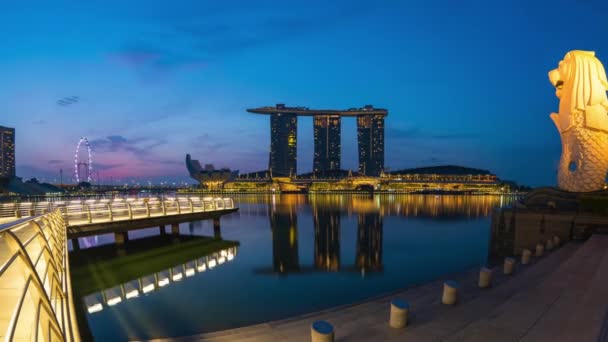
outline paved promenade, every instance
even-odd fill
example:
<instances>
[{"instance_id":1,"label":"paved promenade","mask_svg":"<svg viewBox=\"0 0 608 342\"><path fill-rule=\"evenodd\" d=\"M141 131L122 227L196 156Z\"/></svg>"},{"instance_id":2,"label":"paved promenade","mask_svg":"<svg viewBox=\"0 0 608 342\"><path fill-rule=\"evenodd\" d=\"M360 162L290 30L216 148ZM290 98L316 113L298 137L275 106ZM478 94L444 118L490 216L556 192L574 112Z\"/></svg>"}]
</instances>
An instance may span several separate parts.
<instances>
[{"instance_id":1,"label":"paved promenade","mask_svg":"<svg viewBox=\"0 0 608 342\"><path fill-rule=\"evenodd\" d=\"M531 265L517 265L516 274L512 276L502 275L502 268L494 268L494 287L484 290L476 288L478 269L451 278L461 282L459 303L454 306L441 305L440 301L443 281L438 281L361 303L300 316L289 319L229 330L161 341L310 341L310 324L317 319L327 320L334 326L337 341L578 341L602 341L607 338L608 280L608 236L594 236L584 243L572 242L539 258L534 258ZM393 329L388 326L389 304L391 299L397 297L409 300L411 308L409 324L405 329Z\"/></svg>"}]
</instances>

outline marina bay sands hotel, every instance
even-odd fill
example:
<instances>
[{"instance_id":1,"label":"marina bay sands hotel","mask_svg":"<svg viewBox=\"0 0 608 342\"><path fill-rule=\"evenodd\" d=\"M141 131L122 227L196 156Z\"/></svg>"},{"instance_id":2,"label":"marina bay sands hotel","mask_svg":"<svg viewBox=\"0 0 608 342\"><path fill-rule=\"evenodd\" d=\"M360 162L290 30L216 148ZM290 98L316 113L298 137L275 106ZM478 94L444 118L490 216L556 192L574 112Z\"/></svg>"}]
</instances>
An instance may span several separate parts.
<instances>
[{"instance_id":1,"label":"marina bay sands hotel","mask_svg":"<svg viewBox=\"0 0 608 342\"><path fill-rule=\"evenodd\" d=\"M270 115L271 142L270 146L269 167L274 175L297 175L297 116L312 116L314 129L314 149L313 172L318 173L341 169L341 117L355 117L357 121L359 172L364 175L371 176L379 176L384 168L384 119L388 114L387 109L378 109L366 104L363 108L354 108L346 110L314 110L303 107L287 107L282 103L275 106L262 107L246 110L251 113Z\"/></svg>"}]
</instances>

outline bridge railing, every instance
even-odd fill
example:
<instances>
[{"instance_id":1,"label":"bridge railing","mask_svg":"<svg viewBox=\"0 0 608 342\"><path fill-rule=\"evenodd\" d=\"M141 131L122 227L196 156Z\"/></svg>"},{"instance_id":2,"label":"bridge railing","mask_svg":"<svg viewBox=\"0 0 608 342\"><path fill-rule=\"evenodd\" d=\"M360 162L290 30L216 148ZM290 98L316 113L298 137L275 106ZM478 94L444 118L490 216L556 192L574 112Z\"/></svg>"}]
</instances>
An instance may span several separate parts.
<instances>
[{"instance_id":1,"label":"bridge railing","mask_svg":"<svg viewBox=\"0 0 608 342\"><path fill-rule=\"evenodd\" d=\"M2 296L0 308L0 338L6 341L20 340L37 341L80 341L73 304L69 270L68 252L66 242L66 226L60 211L56 210L48 214L18 221L0 226L0 292Z\"/></svg>"},{"instance_id":2,"label":"bridge railing","mask_svg":"<svg viewBox=\"0 0 608 342\"><path fill-rule=\"evenodd\" d=\"M0 204L0 218L19 218L45 214L58 209L68 225L104 222L171 215L230 209L234 208L234 201L230 198L218 198L190 196L186 197L181 196L172 198L130 198L96 199L44 202L7 203Z\"/></svg>"}]
</instances>

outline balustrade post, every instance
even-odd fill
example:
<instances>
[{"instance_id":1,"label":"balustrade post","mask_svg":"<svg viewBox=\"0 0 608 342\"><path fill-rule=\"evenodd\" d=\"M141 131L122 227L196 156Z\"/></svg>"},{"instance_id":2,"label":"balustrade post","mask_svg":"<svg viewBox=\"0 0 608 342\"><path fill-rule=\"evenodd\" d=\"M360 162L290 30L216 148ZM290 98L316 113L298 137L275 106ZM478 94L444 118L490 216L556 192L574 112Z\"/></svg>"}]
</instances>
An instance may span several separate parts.
<instances>
[{"instance_id":1,"label":"balustrade post","mask_svg":"<svg viewBox=\"0 0 608 342\"><path fill-rule=\"evenodd\" d=\"M193 202L189 197L188 200L191 214L192 213L194 213L194 209Z\"/></svg>"},{"instance_id":2,"label":"balustrade post","mask_svg":"<svg viewBox=\"0 0 608 342\"><path fill-rule=\"evenodd\" d=\"M90 208L90 206L89 205L85 205L87 212L87 219L88 223L92 223L92 214Z\"/></svg>"},{"instance_id":3,"label":"balustrade post","mask_svg":"<svg viewBox=\"0 0 608 342\"><path fill-rule=\"evenodd\" d=\"M176 198L177 206L178 215L179 214L181 214L181 206L178 198Z\"/></svg>"},{"instance_id":4,"label":"balustrade post","mask_svg":"<svg viewBox=\"0 0 608 342\"><path fill-rule=\"evenodd\" d=\"M128 209L128 211L129 219L133 219L132 208L132 207L131 203L127 203Z\"/></svg>"},{"instance_id":5,"label":"balustrade post","mask_svg":"<svg viewBox=\"0 0 608 342\"><path fill-rule=\"evenodd\" d=\"M108 217L110 221L113 221L113 215L112 208L111 204L108 204Z\"/></svg>"},{"instance_id":6,"label":"balustrade post","mask_svg":"<svg viewBox=\"0 0 608 342\"><path fill-rule=\"evenodd\" d=\"M150 211L150 207L149 202L144 202L146 203L147 217L150 217L151 216Z\"/></svg>"},{"instance_id":7,"label":"balustrade post","mask_svg":"<svg viewBox=\"0 0 608 342\"><path fill-rule=\"evenodd\" d=\"M162 199L161 204L162 210L162 214L165 215L166 215L167 210L166 209L165 201L166 200Z\"/></svg>"}]
</instances>

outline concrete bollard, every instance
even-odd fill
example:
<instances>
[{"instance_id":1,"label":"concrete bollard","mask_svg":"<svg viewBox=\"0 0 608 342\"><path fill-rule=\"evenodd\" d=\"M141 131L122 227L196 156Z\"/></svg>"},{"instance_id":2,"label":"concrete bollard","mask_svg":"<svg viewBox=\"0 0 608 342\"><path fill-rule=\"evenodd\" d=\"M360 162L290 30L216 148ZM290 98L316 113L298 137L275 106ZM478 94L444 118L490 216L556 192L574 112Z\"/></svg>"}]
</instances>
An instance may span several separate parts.
<instances>
[{"instance_id":1,"label":"concrete bollard","mask_svg":"<svg viewBox=\"0 0 608 342\"><path fill-rule=\"evenodd\" d=\"M536 246L535 256L537 257L541 257L543 255L544 251L544 245L540 243L539 242Z\"/></svg>"},{"instance_id":2,"label":"concrete bollard","mask_svg":"<svg viewBox=\"0 0 608 342\"><path fill-rule=\"evenodd\" d=\"M513 273L515 265L516 260L515 259L511 257L507 257L504 261L503 272L505 275L509 275Z\"/></svg>"},{"instance_id":3,"label":"concrete bollard","mask_svg":"<svg viewBox=\"0 0 608 342\"><path fill-rule=\"evenodd\" d=\"M451 305L455 304L457 300L457 296L459 285L456 281L451 280L449 281L444 282L443 287L442 303L447 305Z\"/></svg>"},{"instance_id":4,"label":"concrete bollard","mask_svg":"<svg viewBox=\"0 0 608 342\"><path fill-rule=\"evenodd\" d=\"M553 241L552 239L548 239L545 244L545 248L547 251L551 251L552 250L554 246L553 245Z\"/></svg>"},{"instance_id":5,"label":"concrete bollard","mask_svg":"<svg viewBox=\"0 0 608 342\"><path fill-rule=\"evenodd\" d=\"M391 301L390 314L389 325L393 328L404 328L407 324L409 308L409 303L401 299L394 299Z\"/></svg>"},{"instance_id":6,"label":"concrete bollard","mask_svg":"<svg viewBox=\"0 0 608 342\"><path fill-rule=\"evenodd\" d=\"M479 277L478 286L481 288L485 288L490 287L492 279L492 269L491 269L487 267L482 267L479 273Z\"/></svg>"},{"instance_id":7,"label":"concrete bollard","mask_svg":"<svg viewBox=\"0 0 608 342\"><path fill-rule=\"evenodd\" d=\"M320 320L312 323L311 328L311 342L334 342L334 331L333 326L329 323L325 321Z\"/></svg>"},{"instance_id":8,"label":"concrete bollard","mask_svg":"<svg viewBox=\"0 0 608 342\"><path fill-rule=\"evenodd\" d=\"M522 252L522 253L521 263L524 265L528 264L530 261L532 253L531 252L529 249L524 249Z\"/></svg>"},{"instance_id":9,"label":"concrete bollard","mask_svg":"<svg viewBox=\"0 0 608 342\"><path fill-rule=\"evenodd\" d=\"M554 236L553 238L553 242L554 248L556 248L560 246L560 238L558 236Z\"/></svg>"}]
</instances>

